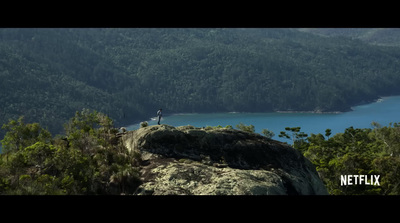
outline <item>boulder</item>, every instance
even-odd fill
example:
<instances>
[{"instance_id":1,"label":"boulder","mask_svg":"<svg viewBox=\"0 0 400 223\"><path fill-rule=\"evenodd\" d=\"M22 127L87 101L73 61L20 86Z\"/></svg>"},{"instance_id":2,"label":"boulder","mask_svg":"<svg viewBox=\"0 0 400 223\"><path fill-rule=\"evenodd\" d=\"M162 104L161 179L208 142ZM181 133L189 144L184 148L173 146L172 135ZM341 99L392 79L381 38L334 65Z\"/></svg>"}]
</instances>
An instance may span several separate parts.
<instances>
[{"instance_id":1,"label":"boulder","mask_svg":"<svg viewBox=\"0 0 400 223\"><path fill-rule=\"evenodd\" d=\"M164 195L168 194L175 195L180 194L191 195L324 195L328 193L311 162L304 157L301 153L285 143L269 139L258 134L245 132L239 130L223 128L197 128L190 126L175 127L167 125L157 125L144 127L134 131L127 132L122 138L124 144L128 150L140 152L145 165L141 166L142 183L137 190L137 194Z\"/></svg>"}]
</instances>

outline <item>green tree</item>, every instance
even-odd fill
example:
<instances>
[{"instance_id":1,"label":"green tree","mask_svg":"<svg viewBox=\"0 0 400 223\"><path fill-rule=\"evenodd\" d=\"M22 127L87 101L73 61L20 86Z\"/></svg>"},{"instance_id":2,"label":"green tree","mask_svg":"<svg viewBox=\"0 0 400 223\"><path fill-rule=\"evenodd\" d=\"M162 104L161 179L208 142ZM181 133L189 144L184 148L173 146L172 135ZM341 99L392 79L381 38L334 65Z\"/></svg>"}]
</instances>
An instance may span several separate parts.
<instances>
[{"instance_id":1,"label":"green tree","mask_svg":"<svg viewBox=\"0 0 400 223\"><path fill-rule=\"evenodd\" d=\"M383 157L379 157L373 160L373 167L377 174L381 175L380 183L382 188L382 194L385 195L399 195L400 193L400 157L385 156Z\"/></svg>"},{"instance_id":2,"label":"green tree","mask_svg":"<svg viewBox=\"0 0 400 223\"><path fill-rule=\"evenodd\" d=\"M279 137L289 139L293 140L292 141L292 147L293 145L296 149L296 146L299 147L306 141L306 137L309 135L303 132L300 132L301 127L285 127L285 130L289 132L282 131L280 132Z\"/></svg>"},{"instance_id":3,"label":"green tree","mask_svg":"<svg viewBox=\"0 0 400 223\"><path fill-rule=\"evenodd\" d=\"M266 129L262 129L262 132L261 133L266 137L270 139L275 136L274 132L270 130Z\"/></svg>"},{"instance_id":4,"label":"green tree","mask_svg":"<svg viewBox=\"0 0 400 223\"><path fill-rule=\"evenodd\" d=\"M38 132L38 125L24 124L22 120L10 122L7 126L8 130L4 141L18 149L9 149L7 154L0 154L0 194L34 194L38 195L59 194L110 194L133 193L140 182L138 167L141 160L140 154L128 151L126 147L116 137L117 131L112 126L112 120L102 113L85 111L79 112L65 125L68 133L67 137L59 136L52 138L46 134L45 138ZM17 137L12 138L18 130L24 132L22 139ZM25 137L27 131L31 137Z\"/></svg>"},{"instance_id":5,"label":"green tree","mask_svg":"<svg viewBox=\"0 0 400 223\"><path fill-rule=\"evenodd\" d=\"M325 132L325 136L328 137L329 140L329 136L332 134L331 129L326 129Z\"/></svg>"},{"instance_id":6,"label":"green tree","mask_svg":"<svg viewBox=\"0 0 400 223\"><path fill-rule=\"evenodd\" d=\"M64 126L67 137L67 139L72 147L77 148L83 151L88 151L94 149L96 145L100 144L104 146L114 137L113 135L119 131L115 128L113 128L113 123L112 119L105 115L94 110L92 112L88 109L84 109L80 112L76 112L75 116L68 121Z\"/></svg>"},{"instance_id":7,"label":"green tree","mask_svg":"<svg viewBox=\"0 0 400 223\"><path fill-rule=\"evenodd\" d=\"M5 129L7 132L4 137L1 141L3 147L3 151L6 153L12 151L18 151L39 141L40 142L48 143L52 138L50 132L40 127L39 123L25 124L23 115L16 120L10 120L8 124L4 124L1 129Z\"/></svg>"}]
</instances>

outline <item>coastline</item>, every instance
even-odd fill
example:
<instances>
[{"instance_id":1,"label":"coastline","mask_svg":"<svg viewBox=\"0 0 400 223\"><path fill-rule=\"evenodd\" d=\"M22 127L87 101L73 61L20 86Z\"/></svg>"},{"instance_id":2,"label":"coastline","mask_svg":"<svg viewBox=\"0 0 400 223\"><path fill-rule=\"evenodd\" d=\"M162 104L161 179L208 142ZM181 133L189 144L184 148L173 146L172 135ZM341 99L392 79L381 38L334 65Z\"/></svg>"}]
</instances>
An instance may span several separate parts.
<instances>
[{"instance_id":1,"label":"coastline","mask_svg":"<svg viewBox=\"0 0 400 223\"><path fill-rule=\"evenodd\" d=\"M318 110L306 111L276 111L274 112L281 113L305 113L324 114L340 114L342 113L354 111L354 107L360 106L373 103L379 103L384 101L385 99L385 98L394 96L396 95L392 95L390 96L380 96L375 99L371 100L363 101L353 105L349 108L345 110L339 111L322 111Z\"/></svg>"},{"instance_id":2,"label":"coastline","mask_svg":"<svg viewBox=\"0 0 400 223\"><path fill-rule=\"evenodd\" d=\"M342 110L330 111L313 110L307 111L284 110L270 111L268 112L275 113L299 113L320 114L342 114L348 112L354 111L354 107L365 105L365 104L378 103L385 101L387 97L399 96L397 95L390 95L388 96L379 96L372 100L365 100L361 102L355 104ZM167 115L165 115L165 117L177 115L188 115L203 114L200 112L182 112L180 113L174 113ZM205 114L220 113L236 114L245 113L255 113L253 112L246 112L230 111L227 111L223 112L209 112ZM127 128L132 128L132 127L140 125L139 121L134 124L127 125ZM155 117L151 117L144 121L154 121Z\"/></svg>"},{"instance_id":3,"label":"coastline","mask_svg":"<svg viewBox=\"0 0 400 223\"><path fill-rule=\"evenodd\" d=\"M276 111L274 112L281 113L307 113L322 114L339 114L344 112L348 112L346 111L331 111L325 112L317 110L318 111Z\"/></svg>"}]
</instances>

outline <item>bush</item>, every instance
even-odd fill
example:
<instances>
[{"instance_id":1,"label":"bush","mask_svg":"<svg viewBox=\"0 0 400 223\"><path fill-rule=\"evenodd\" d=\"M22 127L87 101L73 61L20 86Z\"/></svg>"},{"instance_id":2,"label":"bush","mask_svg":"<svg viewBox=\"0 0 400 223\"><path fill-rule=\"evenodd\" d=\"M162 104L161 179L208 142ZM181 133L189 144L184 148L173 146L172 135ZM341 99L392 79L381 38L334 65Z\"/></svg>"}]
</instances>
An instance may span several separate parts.
<instances>
[{"instance_id":1,"label":"bush","mask_svg":"<svg viewBox=\"0 0 400 223\"><path fill-rule=\"evenodd\" d=\"M141 128L146 127L148 126L148 122L146 121L142 122L141 121L140 126Z\"/></svg>"},{"instance_id":2,"label":"bush","mask_svg":"<svg viewBox=\"0 0 400 223\"><path fill-rule=\"evenodd\" d=\"M247 126L242 123L240 123L237 125L236 126L239 130L251 133L254 133L255 131L255 127L253 125L249 125Z\"/></svg>"},{"instance_id":3,"label":"bush","mask_svg":"<svg viewBox=\"0 0 400 223\"><path fill-rule=\"evenodd\" d=\"M266 137L270 139L275 136L274 132L267 129L262 129L262 132L261 133Z\"/></svg>"}]
</instances>

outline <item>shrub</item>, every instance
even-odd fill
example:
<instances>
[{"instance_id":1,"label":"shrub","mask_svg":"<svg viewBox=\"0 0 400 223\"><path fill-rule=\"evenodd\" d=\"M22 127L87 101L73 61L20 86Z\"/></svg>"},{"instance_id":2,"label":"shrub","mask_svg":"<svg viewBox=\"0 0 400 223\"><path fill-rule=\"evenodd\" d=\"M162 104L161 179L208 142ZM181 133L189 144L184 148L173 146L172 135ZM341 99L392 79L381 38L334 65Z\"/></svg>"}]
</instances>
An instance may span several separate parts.
<instances>
[{"instance_id":1,"label":"shrub","mask_svg":"<svg viewBox=\"0 0 400 223\"><path fill-rule=\"evenodd\" d=\"M228 126L226 126L224 127L228 129L232 129L234 128L230 125L226 125Z\"/></svg>"},{"instance_id":2,"label":"shrub","mask_svg":"<svg viewBox=\"0 0 400 223\"><path fill-rule=\"evenodd\" d=\"M261 133L266 137L270 139L275 136L274 132L267 129L262 129L262 132Z\"/></svg>"},{"instance_id":3,"label":"shrub","mask_svg":"<svg viewBox=\"0 0 400 223\"><path fill-rule=\"evenodd\" d=\"M142 122L141 121L140 126L141 128L146 127L148 126L148 122L146 121Z\"/></svg>"},{"instance_id":4,"label":"shrub","mask_svg":"<svg viewBox=\"0 0 400 223\"><path fill-rule=\"evenodd\" d=\"M255 131L255 127L252 125L250 125L246 126L245 124L241 123L240 123L237 125L236 126L239 130L251 133L254 133Z\"/></svg>"}]
</instances>

